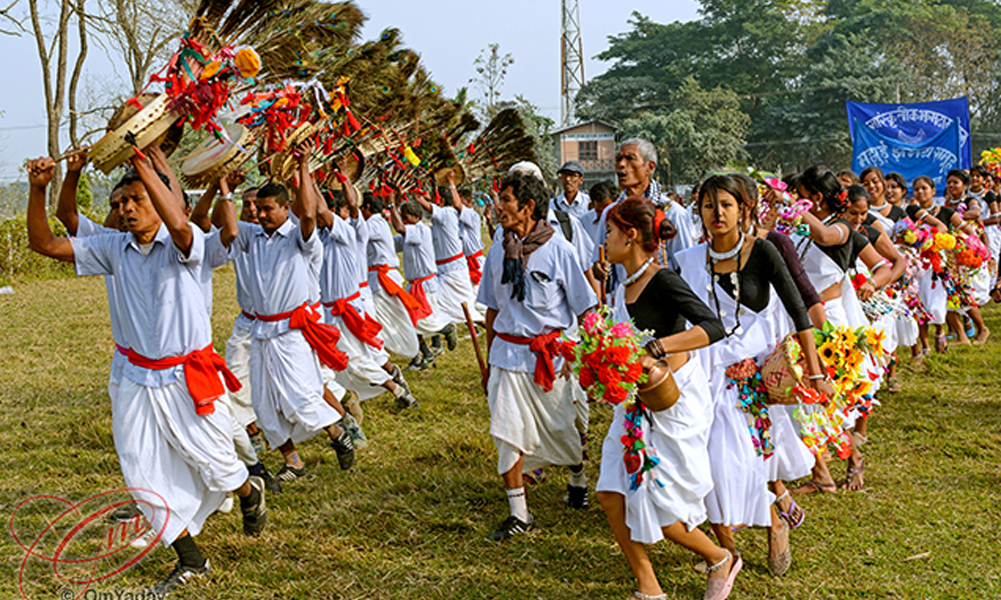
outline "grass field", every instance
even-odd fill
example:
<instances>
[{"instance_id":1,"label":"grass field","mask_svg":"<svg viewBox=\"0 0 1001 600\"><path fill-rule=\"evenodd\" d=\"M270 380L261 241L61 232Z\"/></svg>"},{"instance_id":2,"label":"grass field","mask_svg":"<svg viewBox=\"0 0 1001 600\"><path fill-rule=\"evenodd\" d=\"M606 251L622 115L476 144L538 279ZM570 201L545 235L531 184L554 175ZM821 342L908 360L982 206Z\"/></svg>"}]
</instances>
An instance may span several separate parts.
<instances>
[{"instance_id":1,"label":"grass field","mask_svg":"<svg viewBox=\"0 0 1001 600\"><path fill-rule=\"evenodd\" d=\"M270 525L258 540L243 537L238 512L212 517L197 540L215 567L212 576L175 595L179 598L519 599L625 598L632 593L631 576L595 500L585 513L572 512L561 505L568 472L554 468L545 482L529 491L536 530L498 546L482 539L507 515L507 502L495 470L495 451L488 432L489 414L468 340L439 367L408 378L421 405L418 411L399 415L387 394L366 403L364 427L371 440L350 472L339 471L333 451L319 437L300 447L312 476L269 498ZM767 574L765 532L741 531L736 538L746 560L732 599L1001 598L999 558L1001 451L1001 360L1001 313L991 308L986 315L996 337L984 347L956 349L930 359L925 370L916 374L905 360L902 393L885 398L870 424L865 491L803 499L808 521L792 535L793 567L781 580ZM106 381L112 348L103 281L99 277L24 283L13 296L0 296L0 513L6 530L13 509L25 498L44 493L76 501L123 486L114 449ZM694 556L667 542L650 550L668 598L700 599L704 578L693 571ZM83 598L114 598L115 591L135 591L160 579L171 569L175 554L161 546L125 573L96 584ZM222 351L236 312L233 272L227 268L216 273L214 323L216 348ZM0 598L19 598L18 578L25 553L6 531L0 543ZM29 559L23 586L32 598L71 598L46 561ZM597 453L612 411L597 405L592 409L590 483L597 479ZM263 459L275 471L280 465L280 454L271 451ZM834 463L835 476L843 477L844 463ZM40 512L25 522L42 523Z\"/></svg>"}]
</instances>

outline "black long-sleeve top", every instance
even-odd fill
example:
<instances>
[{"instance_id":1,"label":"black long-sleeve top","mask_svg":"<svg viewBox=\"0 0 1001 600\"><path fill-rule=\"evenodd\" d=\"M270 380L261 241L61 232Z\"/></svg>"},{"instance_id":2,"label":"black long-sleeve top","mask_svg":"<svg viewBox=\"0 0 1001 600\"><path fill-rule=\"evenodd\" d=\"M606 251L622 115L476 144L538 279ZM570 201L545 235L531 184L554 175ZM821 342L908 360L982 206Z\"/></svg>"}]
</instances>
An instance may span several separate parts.
<instances>
[{"instance_id":1,"label":"black long-sleeve top","mask_svg":"<svg viewBox=\"0 0 1001 600\"><path fill-rule=\"evenodd\" d=\"M766 239L775 246L786 265L807 310L818 304L822 303L820 296L811 282L803 267L802 262L796 252L795 245L788 236L773 230L767 234Z\"/></svg>"},{"instance_id":2,"label":"black long-sleeve top","mask_svg":"<svg viewBox=\"0 0 1001 600\"><path fill-rule=\"evenodd\" d=\"M627 309L639 330L652 330L657 338L661 338L685 331L685 321L702 328L713 344L723 338L725 334L722 323L714 313L691 289L685 280L671 269L662 268L653 277L639 295L635 302L626 304Z\"/></svg>"},{"instance_id":3,"label":"black long-sleeve top","mask_svg":"<svg viewBox=\"0 0 1001 600\"><path fill-rule=\"evenodd\" d=\"M855 259L864 248L870 244L869 240L862 234L855 230L847 220L842 217L833 221L831 225L839 223L845 225L849 232L848 236L841 244L828 246L817 244L818 248L834 261L834 262L842 271L847 272L853 267ZM803 256L808 245L817 243L808 238L796 244L800 256Z\"/></svg>"},{"instance_id":4,"label":"black long-sleeve top","mask_svg":"<svg viewBox=\"0 0 1001 600\"><path fill-rule=\"evenodd\" d=\"M792 319L797 331L809 330L813 327L801 296L779 252L773 244L766 240L756 239L746 264L742 264L739 274L740 286L740 304L758 312L766 308L770 300L770 288L774 287L785 309ZM735 297L735 290L729 274L720 274L719 284L730 297Z\"/></svg>"}]
</instances>

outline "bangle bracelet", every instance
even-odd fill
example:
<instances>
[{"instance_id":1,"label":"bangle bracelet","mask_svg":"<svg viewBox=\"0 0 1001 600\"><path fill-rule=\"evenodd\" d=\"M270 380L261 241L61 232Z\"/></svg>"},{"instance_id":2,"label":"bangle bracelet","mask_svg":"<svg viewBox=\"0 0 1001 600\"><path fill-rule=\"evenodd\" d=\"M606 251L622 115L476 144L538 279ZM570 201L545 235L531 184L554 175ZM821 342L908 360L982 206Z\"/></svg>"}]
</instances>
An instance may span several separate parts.
<instances>
[{"instance_id":1,"label":"bangle bracelet","mask_svg":"<svg viewBox=\"0 0 1001 600\"><path fill-rule=\"evenodd\" d=\"M234 197L232 193L227 193L229 194L224 194L220 196L220 199L226 201L231 201L235 198Z\"/></svg>"},{"instance_id":2,"label":"bangle bracelet","mask_svg":"<svg viewBox=\"0 0 1001 600\"><path fill-rule=\"evenodd\" d=\"M810 380L821 380L826 379L826 376L822 374L817 374L819 375L809 375L808 378Z\"/></svg>"}]
</instances>

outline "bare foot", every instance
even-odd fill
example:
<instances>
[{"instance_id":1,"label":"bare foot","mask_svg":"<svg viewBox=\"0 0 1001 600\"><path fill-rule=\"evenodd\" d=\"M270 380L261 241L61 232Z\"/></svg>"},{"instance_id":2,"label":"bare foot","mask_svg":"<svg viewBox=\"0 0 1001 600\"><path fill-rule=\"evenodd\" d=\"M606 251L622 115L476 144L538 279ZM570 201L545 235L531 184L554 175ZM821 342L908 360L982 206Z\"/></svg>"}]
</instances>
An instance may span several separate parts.
<instances>
[{"instance_id":1,"label":"bare foot","mask_svg":"<svg viewBox=\"0 0 1001 600\"><path fill-rule=\"evenodd\" d=\"M949 347L968 346L972 345L971 341L967 338L955 340L949 343Z\"/></svg>"},{"instance_id":2,"label":"bare foot","mask_svg":"<svg viewBox=\"0 0 1001 600\"><path fill-rule=\"evenodd\" d=\"M985 326L981 331L976 337L973 341L973 345L981 345L985 343L990 336L990 331Z\"/></svg>"}]
</instances>

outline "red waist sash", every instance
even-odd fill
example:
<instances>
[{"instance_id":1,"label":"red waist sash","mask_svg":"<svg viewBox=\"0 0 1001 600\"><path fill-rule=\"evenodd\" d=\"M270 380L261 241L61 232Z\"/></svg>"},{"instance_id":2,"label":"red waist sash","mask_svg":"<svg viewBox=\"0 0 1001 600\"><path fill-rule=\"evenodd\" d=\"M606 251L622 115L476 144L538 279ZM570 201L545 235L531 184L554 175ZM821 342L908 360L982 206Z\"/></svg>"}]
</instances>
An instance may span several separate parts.
<instances>
[{"instance_id":1,"label":"red waist sash","mask_svg":"<svg viewBox=\"0 0 1001 600\"><path fill-rule=\"evenodd\" d=\"M462 259L464 255L461 253L451 257L441 260L436 260L436 265L439 266L457 261L458 260Z\"/></svg>"},{"instance_id":2,"label":"red waist sash","mask_svg":"<svg viewBox=\"0 0 1001 600\"><path fill-rule=\"evenodd\" d=\"M218 376L221 372L230 391L239 391L243 385L228 368L224 359L216 353L211 344L201 350L197 350L186 355L153 359L142 356L130 349L120 349L130 363L143 368L161 370L183 365L187 388L195 403L196 414L203 416L214 413L214 402L226 392Z\"/></svg>"},{"instance_id":3,"label":"red waist sash","mask_svg":"<svg viewBox=\"0 0 1001 600\"><path fill-rule=\"evenodd\" d=\"M412 323L416 325L417 320L422 317L417 316L421 311L422 307L419 301L395 282L388 274L390 267L386 264L369 267L368 272L377 272L379 282L384 291L390 295L399 298L403 304L409 315Z\"/></svg>"},{"instance_id":4,"label":"red waist sash","mask_svg":"<svg viewBox=\"0 0 1001 600\"><path fill-rule=\"evenodd\" d=\"M482 273L478 259L478 257L484 256L481 249L472 255L466 257L466 258L471 280L473 285L479 285L482 277Z\"/></svg>"},{"instance_id":5,"label":"red waist sash","mask_svg":"<svg viewBox=\"0 0 1001 600\"><path fill-rule=\"evenodd\" d=\"M289 312L272 315L265 315L257 314L256 318L264 322L276 322L288 319L290 328L301 330L307 342L316 353L321 363L334 370L341 371L347 367L348 356L338 349L336 345L340 337L340 331L335 327L321 322L322 315L318 312L319 303L311 305L306 302L294 310Z\"/></svg>"},{"instance_id":6,"label":"red waist sash","mask_svg":"<svg viewBox=\"0 0 1001 600\"><path fill-rule=\"evenodd\" d=\"M502 340L515 344L524 345L529 345L532 352L536 354L536 361L534 375L534 382L542 387L547 392L552 390L555 376L554 358L561 355L564 344L560 339L562 332L557 329L548 333L535 337L523 337L497 332L496 336Z\"/></svg>"},{"instance_id":7,"label":"red waist sash","mask_svg":"<svg viewBox=\"0 0 1001 600\"><path fill-rule=\"evenodd\" d=\"M327 303L322 305L329 308L332 316L340 316L347 329L358 339L378 349L382 349L384 341L377 337L382 329L382 325L371 318L367 313L363 317L350 302L360 298L360 292L357 292L350 297Z\"/></svg>"},{"instance_id":8,"label":"red waist sash","mask_svg":"<svg viewBox=\"0 0 1001 600\"><path fill-rule=\"evenodd\" d=\"M434 273L427 276L412 281L410 285L410 294L421 304L421 308L417 313L418 319L426 318L431 315L433 311L427 298L426 292L424 288L424 282L436 277Z\"/></svg>"}]
</instances>

